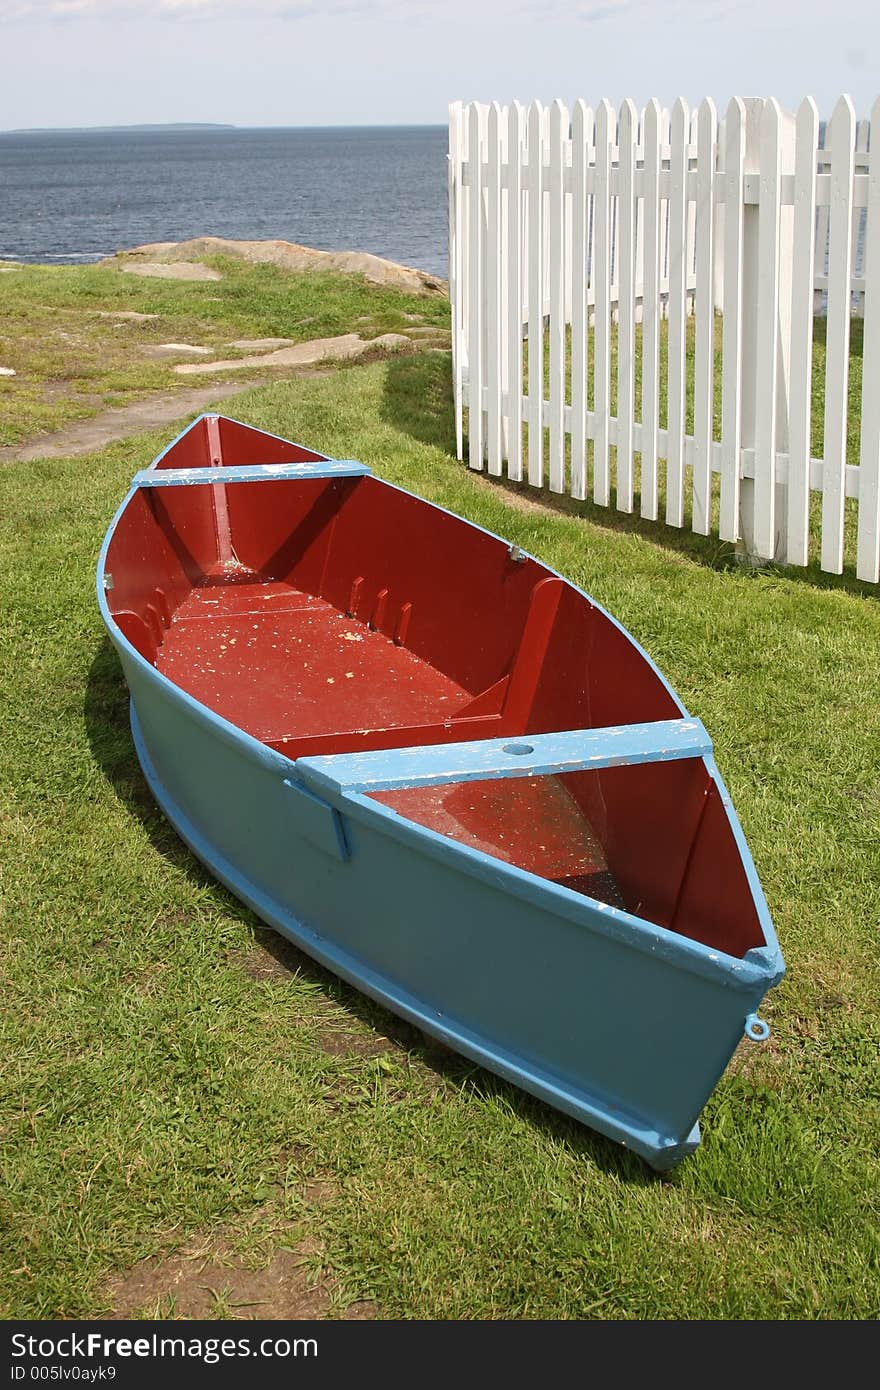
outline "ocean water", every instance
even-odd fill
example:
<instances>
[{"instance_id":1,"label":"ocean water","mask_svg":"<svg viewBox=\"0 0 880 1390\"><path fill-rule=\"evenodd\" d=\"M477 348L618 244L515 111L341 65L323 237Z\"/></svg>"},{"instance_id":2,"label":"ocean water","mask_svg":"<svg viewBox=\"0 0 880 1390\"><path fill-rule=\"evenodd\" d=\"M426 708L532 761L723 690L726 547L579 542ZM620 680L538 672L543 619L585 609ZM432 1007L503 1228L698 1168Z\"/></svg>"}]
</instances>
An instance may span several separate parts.
<instances>
[{"instance_id":1,"label":"ocean water","mask_svg":"<svg viewBox=\"0 0 880 1390\"><path fill-rule=\"evenodd\" d=\"M366 251L447 277L446 127L325 128L321 129L229 129L0 133L0 258L37 262L85 263L138 244L210 234L236 239L279 238L322 249Z\"/></svg>"}]
</instances>

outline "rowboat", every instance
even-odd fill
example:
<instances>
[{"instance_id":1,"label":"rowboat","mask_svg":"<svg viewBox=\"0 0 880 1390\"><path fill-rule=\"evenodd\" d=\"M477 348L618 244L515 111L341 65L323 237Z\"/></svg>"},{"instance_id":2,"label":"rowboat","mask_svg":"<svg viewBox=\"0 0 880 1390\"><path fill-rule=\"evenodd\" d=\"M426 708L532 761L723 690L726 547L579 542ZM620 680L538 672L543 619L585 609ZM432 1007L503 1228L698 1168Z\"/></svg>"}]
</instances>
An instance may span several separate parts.
<instances>
[{"instance_id":1,"label":"rowboat","mask_svg":"<svg viewBox=\"0 0 880 1390\"><path fill-rule=\"evenodd\" d=\"M758 1041L769 1033L757 1006L785 969L760 884L707 736L632 636L586 594L518 547L374 476L360 461L335 459L223 417L205 414L136 477L104 540L97 575L98 602L130 689L132 735L143 772L161 809L203 863L257 914L325 966L441 1042L665 1169L693 1151L699 1140L698 1117L742 1037Z\"/></svg>"}]
</instances>

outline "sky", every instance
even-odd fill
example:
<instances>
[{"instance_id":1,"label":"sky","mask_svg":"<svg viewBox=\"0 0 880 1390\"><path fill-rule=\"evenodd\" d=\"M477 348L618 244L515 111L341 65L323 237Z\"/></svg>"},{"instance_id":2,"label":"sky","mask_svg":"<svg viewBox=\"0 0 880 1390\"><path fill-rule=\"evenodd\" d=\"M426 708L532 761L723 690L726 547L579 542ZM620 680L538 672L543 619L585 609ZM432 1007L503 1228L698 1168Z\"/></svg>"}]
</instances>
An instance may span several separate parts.
<instances>
[{"instance_id":1,"label":"sky","mask_svg":"<svg viewBox=\"0 0 880 1390\"><path fill-rule=\"evenodd\" d=\"M880 92L880 2L874 0L572 0L0 0L0 129L166 122L224 122L249 126L445 124L450 100L597 101L604 95L616 106L629 95L641 106L653 95L667 106L679 95L694 104L708 94L722 108L732 96L773 96L790 109L811 94L825 117L843 92L851 94L858 114L867 117Z\"/></svg>"}]
</instances>

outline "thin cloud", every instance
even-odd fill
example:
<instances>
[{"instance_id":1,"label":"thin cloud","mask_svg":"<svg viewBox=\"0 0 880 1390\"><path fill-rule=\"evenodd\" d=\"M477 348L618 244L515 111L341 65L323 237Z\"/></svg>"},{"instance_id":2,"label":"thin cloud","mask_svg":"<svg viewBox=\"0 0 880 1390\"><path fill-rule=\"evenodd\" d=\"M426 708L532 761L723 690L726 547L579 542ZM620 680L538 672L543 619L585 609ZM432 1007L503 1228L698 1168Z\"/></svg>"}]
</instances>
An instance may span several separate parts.
<instances>
[{"instance_id":1,"label":"thin cloud","mask_svg":"<svg viewBox=\"0 0 880 1390\"><path fill-rule=\"evenodd\" d=\"M136 18L141 21L223 19L305 19L318 16L360 12L385 14L404 8L394 0L379 0L378 4L365 0L285 0L154 0L150 5L138 0L0 0L0 20L11 21L108 20Z\"/></svg>"},{"instance_id":2,"label":"thin cloud","mask_svg":"<svg viewBox=\"0 0 880 1390\"><path fill-rule=\"evenodd\" d=\"M482 0L476 11L472 0L363 0L179 0L155 0L149 5L140 0L0 0L0 20L35 20L138 19L142 20L237 19L296 21L348 17L377 21L393 19L428 20L447 24L455 17L469 18L585 20L606 18L642 4L647 0L528 0L519 6L511 6L509 0ZM706 0L689 0L697 7Z\"/></svg>"},{"instance_id":3,"label":"thin cloud","mask_svg":"<svg viewBox=\"0 0 880 1390\"><path fill-rule=\"evenodd\" d=\"M367 20L375 24L383 21L430 22L446 26L461 20L544 23L610 23L640 15L657 16L656 0L517 0L481 0L475 7L474 0L152 0L152 4L141 0L0 0L0 21L29 23L134 20L142 22L222 20L276 21L292 23L336 19ZM684 19L690 22L723 25L733 22L745 29L789 24L802 25L828 16L825 0L776 0L769 7L765 0L667 0L662 13L668 22ZM849 9L867 14L874 0L855 0Z\"/></svg>"}]
</instances>

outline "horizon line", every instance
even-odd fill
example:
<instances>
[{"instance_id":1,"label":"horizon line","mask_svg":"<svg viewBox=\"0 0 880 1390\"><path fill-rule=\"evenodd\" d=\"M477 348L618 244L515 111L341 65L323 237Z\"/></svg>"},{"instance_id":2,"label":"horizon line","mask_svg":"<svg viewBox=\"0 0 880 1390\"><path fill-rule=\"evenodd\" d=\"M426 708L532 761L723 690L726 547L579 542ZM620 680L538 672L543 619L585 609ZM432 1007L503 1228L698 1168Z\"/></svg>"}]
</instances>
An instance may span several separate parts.
<instances>
[{"instance_id":1,"label":"horizon line","mask_svg":"<svg viewBox=\"0 0 880 1390\"><path fill-rule=\"evenodd\" d=\"M345 130L359 129L368 130L403 129L447 129L446 122L435 121L429 122L410 121L355 123L349 122L336 122L304 125L246 124L212 121L172 121L158 122L143 121L137 122L63 126L54 125L0 128L0 134L85 133L100 132L148 130L152 131L173 130Z\"/></svg>"}]
</instances>

